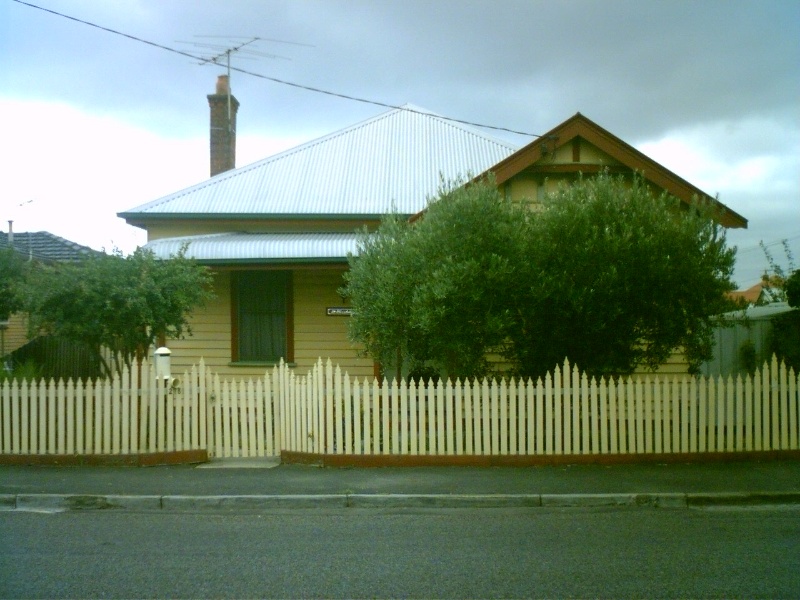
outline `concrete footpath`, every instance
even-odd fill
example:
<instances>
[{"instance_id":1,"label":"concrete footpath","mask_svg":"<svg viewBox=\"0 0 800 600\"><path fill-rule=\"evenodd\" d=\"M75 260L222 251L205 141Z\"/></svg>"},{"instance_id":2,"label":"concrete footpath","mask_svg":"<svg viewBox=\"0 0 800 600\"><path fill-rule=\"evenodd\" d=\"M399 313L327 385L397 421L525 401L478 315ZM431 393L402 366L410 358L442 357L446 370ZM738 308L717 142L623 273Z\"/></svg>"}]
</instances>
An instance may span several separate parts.
<instances>
[{"instance_id":1,"label":"concrete footpath","mask_svg":"<svg viewBox=\"0 0 800 600\"><path fill-rule=\"evenodd\" d=\"M313 508L378 507L382 508L459 507L541 507L636 506L642 507L685 508L716 506L793 505L800 507L800 460L754 461L685 464L595 465L472 468L468 467L328 468L278 464L272 459L230 459L193 466L133 467L44 467L0 466L0 510L54 511L103 509L192 511L203 510L259 510L275 508Z\"/></svg>"}]
</instances>

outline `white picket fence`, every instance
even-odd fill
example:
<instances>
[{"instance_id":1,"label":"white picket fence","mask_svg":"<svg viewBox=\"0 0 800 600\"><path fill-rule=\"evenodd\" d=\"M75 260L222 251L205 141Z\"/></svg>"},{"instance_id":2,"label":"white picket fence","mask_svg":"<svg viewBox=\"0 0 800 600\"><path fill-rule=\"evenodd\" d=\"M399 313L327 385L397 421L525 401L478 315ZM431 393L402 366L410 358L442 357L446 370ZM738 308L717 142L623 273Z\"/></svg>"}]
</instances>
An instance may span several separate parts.
<instances>
[{"instance_id":1,"label":"white picket fence","mask_svg":"<svg viewBox=\"0 0 800 600\"><path fill-rule=\"evenodd\" d=\"M559 455L730 452L798 449L798 376L774 360L750 377L737 379L643 376L606 380L591 379L567 363L541 380L432 381L425 383L350 379L329 362L319 362L307 375L299 377L289 372L289 395L284 398L283 447L287 450L306 453L368 455Z\"/></svg>"},{"instance_id":2,"label":"white picket fence","mask_svg":"<svg viewBox=\"0 0 800 600\"><path fill-rule=\"evenodd\" d=\"M109 380L13 382L5 381L0 388L0 455L124 455L204 449L206 445L205 394L201 379L187 375L177 385L156 377L153 365L145 362Z\"/></svg>"},{"instance_id":3,"label":"white picket fence","mask_svg":"<svg viewBox=\"0 0 800 600\"><path fill-rule=\"evenodd\" d=\"M440 456L514 456L721 453L775 450L798 450L800 403L798 376L774 359L751 377L724 378L639 376L621 379L593 380L568 363L541 380L432 381L424 383L351 378L329 362L320 361L303 376L281 363L257 379L223 379L202 363L169 384L156 378L152 366L146 363L110 381L7 383L0 386L0 454L111 455L206 449L214 457L278 456L282 450L313 455Z\"/></svg>"}]
</instances>

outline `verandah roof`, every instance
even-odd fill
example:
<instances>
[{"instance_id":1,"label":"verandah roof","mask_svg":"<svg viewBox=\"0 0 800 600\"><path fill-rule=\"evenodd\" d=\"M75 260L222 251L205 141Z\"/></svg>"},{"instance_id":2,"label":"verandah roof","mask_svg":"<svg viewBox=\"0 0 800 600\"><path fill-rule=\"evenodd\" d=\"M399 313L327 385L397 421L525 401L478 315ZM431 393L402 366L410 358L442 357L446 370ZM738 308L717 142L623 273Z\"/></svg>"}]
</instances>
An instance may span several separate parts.
<instances>
[{"instance_id":1,"label":"verandah roof","mask_svg":"<svg viewBox=\"0 0 800 600\"><path fill-rule=\"evenodd\" d=\"M234 232L227 233L169 238L151 241L145 246L159 258L165 259L177 254L185 245L187 257L192 258L203 264L251 264L346 263L348 253L356 254L358 233L338 233L317 232L309 233L255 233Z\"/></svg>"}]
</instances>

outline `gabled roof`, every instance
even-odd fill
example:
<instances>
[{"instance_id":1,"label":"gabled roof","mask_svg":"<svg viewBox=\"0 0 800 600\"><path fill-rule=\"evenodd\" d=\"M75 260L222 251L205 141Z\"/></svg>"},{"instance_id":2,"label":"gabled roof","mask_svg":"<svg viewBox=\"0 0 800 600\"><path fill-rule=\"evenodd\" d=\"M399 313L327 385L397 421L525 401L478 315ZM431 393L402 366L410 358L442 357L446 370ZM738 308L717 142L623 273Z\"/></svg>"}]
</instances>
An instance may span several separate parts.
<instances>
[{"instance_id":1,"label":"gabled roof","mask_svg":"<svg viewBox=\"0 0 800 600\"><path fill-rule=\"evenodd\" d=\"M72 262L82 260L92 255L101 253L93 249L70 241L45 231L37 232L14 232L12 245L14 250L24 257L47 262ZM5 249L9 247L9 233L0 232L0 249Z\"/></svg>"},{"instance_id":2,"label":"gabled roof","mask_svg":"<svg viewBox=\"0 0 800 600\"><path fill-rule=\"evenodd\" d=\"M741 300L754 305L758 303L763 293L763 286L762 282L759 282L745 290L738 290L727 293L729 297L735 300Z\"/></svg>"},{"instance_id":3,"label":"gabled roof","mask_svg":"<svg viewBox=\"0 0 800 600\"><path fill-rule=\"evenodd\" d=\"M747 228L747 220L726 206L595 123L580 113L575 115L492 167L497 183L501 184L524 171L539 171L549 174L560 172L578 172L589 173L599 171L604 166L575 163L534 165L539 161L577 138L582 138L623 165L625 169L641 173L644 178L689 205L694 197L712 203L720 223L725 227L736 228Z\"/></svg>"},{"instance_id":4,"label":"gabled roof","mask_svg":"<svg viewBox=\"0 0 800 600\"><path fill-rule=\"evenodd\" d=\"M148 221L170 219L353 219L376 218L394 210L401 214L414 214L424 207L428 198L436 195L440 184L440 175L450 179L482 172L514 152L516 148L512 145L413 106L407 105L244 167L222 173L199 184L119 214L131 224L140 225Z\"/></svg>"}]
</instances>

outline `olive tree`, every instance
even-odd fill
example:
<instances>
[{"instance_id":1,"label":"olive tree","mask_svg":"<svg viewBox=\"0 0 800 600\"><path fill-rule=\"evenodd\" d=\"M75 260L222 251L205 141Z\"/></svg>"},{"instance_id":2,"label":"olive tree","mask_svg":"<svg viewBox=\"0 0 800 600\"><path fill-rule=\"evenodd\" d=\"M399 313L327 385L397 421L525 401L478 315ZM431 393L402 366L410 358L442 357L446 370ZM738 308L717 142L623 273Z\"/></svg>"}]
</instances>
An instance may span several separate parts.
<instances>
[{"instance_id":1,"label":"olive tree","mask_svg":"<svg viewBox=\"0 0 800 600\"><path fill-rule=\"evenodd\" d=\"M350 298L354 310L349 329L351 339L363 345L367 353L386 366L393 365L397 375L406 372L434 371L454 377L472 377L489 372L488 353L501 351L508 337L508 328L512 325L509 299L506 293L522 258L525 213L520 207L501 197L493 181L487 180L466 184L462 181L443 182L437 197L430 200L426 212L411 225L395 214L386 218L376 232L362 236L357 257L350 257L350 270L345 276L344 295Z\"/></svg>"},{"instance_id":2,"label":"olive tree","mask_svg":"<svg viewBox=\"0 0 800 600\"><path fill-rule=\"evenodd\" d=\"M349 257L350 269L344 275L345 285L341 291L342 295L350 300L354 312L349 321L348 332L350 339L362 345L366 353L386 368L394 366L398 379L402 373L404 363L412 360L409 349L415 338L408 317L407 308L410 304L414 283L414 262L409 241L411 231L406 219L392 212L384 218L378 230L372 233L365 229L359 236L358 255Z\"/></svg>"},{"instance_id":3,"label":"olive tree","mask_svg":"<svg viewBox=\"0 0 800 600\"><path fill-rule=\"evenodd\" d=\"M666 194L655 195L642 177L624 178L602 173L595 177L583 177L573 184L562 186L545 200L544 207L530 223L526 265L520 265L527 288L519 295L509 357L523 375L540 375L567 359L592 374L629 373L640 365L655 368L677 348L683 348L692 367L711 357L713 317L732 307L726 293L736 288L731 280L736 250L726 246L724 229L710 217L709 207L697 203L690 208Z\"/></svg>"},{"instance_id":4,"label":"olive tree","mask_svg":"<svg viewBox=\"0 0 800 600\"><path fill-rule=\"evenodd\" d=\"M567 359L593 374L627 374L639 366L657 367L676 349L684 349L692 365L697 365L711 353L712 316L728 310L735 250L727 247L724 231L701 203L690 207L667 195L655 195L641 177L623 179L603 173L563 186L541 205L513 202L501 195L492 179L446 184L421 217L411 224L393 214L375 232L361 236L358 257L351 257L343 294L351 298L354 314L350 323L350 338L362 344L366 352L385 365L395 365L399 374L425 365L449 376L470 377L487 374L498 361L523 376L540 376Z\"/></svg>"}]
</instances>

